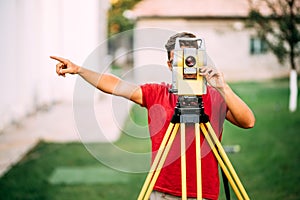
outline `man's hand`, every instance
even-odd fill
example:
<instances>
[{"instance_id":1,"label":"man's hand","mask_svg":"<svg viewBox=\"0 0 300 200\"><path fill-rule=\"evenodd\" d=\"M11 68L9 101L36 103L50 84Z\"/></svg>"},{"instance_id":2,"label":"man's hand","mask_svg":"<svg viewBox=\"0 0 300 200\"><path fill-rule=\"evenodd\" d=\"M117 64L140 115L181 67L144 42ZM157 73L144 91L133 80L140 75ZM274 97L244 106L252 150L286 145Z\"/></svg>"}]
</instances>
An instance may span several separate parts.
<instances>
[{"instance_id":1,"label":"man's hand","mask_svg":"<svg viewBox=\"0 0 300 200\"><path fill-rule=\"evenodd\" d=\"M60 62L57 64L56 65L56 73L60 76L66 77L64 76L67 74L78 74L80 67L77 65L66 59L60 57L54 56L50 56L50 58L56 60Z\"/></svg>"},{"instance_id":2,"label":"man's hand","mask_svg":"<svg viewBox=\"0 0 300 200\"><path fill-rule=\"evenodd\" d=\"M200 75L205 77L207 81L211 86L215 88L220 92L222 93L226 84L225 85L225 81L223 77L223 74L214 67L209 66L205 66L200 69Z\"/></svg>"},{"instance_id":3,"label":"man's hand","mask_svg":"<svg viewBox=\"0 0 300 200\"><path fill-rule=\"evenodd\" d=\"M232 90L228 84L227 85L223 77L223 74L215 68L210 66L206 66L202 68L201 69L199 74L205 77L208 83L213 87L219 91L219 92L223 97L227 105L228 109L226 116L226 119L230 121L232 123L240 127L245 128L251 128L253 127L255 123L255 119L254 115L251 110L244 101L239 98Z\"/></svg>"}]
</instances>

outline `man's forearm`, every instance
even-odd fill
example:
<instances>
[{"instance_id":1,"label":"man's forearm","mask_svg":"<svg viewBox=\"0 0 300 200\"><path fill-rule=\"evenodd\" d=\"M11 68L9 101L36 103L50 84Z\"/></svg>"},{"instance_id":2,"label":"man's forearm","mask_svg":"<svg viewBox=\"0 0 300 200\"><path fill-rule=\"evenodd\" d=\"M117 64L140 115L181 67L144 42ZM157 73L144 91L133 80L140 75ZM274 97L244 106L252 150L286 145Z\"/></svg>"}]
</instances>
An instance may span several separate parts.
<instances>
[{"instance_id":1,"label":"man's forearm","mask_svg":"<svg viewBox=\"0 0 300 200\"><path fill-rule=\"evenodd\" d=\"M90 70L85 68L79 67L78 69L78 73L82 78L95 87L103 92L123 97L136 103L141 105L142 103L142 97L141 88L137 85L130 83L119 78L111 74L101 74Z\"/></svg>"},{"instance_id":2,"label":"man's forearm","mask_svg":"<svg viewBox=\"0 0 300 200\"><path fill-rule=\"evenodd\" d=\"M254 126L255 122L255 118L253 113L246 103L237 96L232 90L228 84L225 84L224 88L220 92L221 94L224 98L230 112L230 114L234 121L237 125L243 128L251 128Z\"/></svg>"},{"instance_id":3,"label":"man's forearm","mask_svg":"<svg viewBox=\"0 0 300 200\"><path fill-rule=\"evenodd\" d=\"M101 74L85 68L81 67L79 67L78 71L78 75L79 75L86 81L92 85L96 88L106 93L113 94L115 89L120 81L121 80L117 77L110 74Z\"/></svg>"}]
</instances>

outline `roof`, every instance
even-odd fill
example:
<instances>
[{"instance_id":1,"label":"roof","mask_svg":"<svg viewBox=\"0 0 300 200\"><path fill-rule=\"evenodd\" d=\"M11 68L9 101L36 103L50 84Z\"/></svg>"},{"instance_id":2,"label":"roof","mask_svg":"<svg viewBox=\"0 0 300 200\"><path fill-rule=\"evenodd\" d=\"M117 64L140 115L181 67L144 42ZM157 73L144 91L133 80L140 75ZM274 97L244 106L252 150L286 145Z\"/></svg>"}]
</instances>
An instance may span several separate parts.
<instances>
[{"instance_id":1,"label":"roof","mask_svg":"<svg viewBox=\"0 0 300 200\"><path fill-rule=\"evenodd\" d=\"M226 17L248 17L249 7L248 0L183 0L143 0L137 4L132 11L136 18L140 18L163 17Z\"/></svg>"}]
</instances>

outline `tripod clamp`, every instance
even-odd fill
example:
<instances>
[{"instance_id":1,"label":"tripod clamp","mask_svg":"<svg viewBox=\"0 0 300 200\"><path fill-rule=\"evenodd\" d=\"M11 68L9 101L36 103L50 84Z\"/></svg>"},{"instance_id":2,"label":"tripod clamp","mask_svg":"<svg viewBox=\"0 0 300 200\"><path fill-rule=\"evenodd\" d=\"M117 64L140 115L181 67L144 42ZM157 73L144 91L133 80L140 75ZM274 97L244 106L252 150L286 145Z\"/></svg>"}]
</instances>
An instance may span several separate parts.
<instances>
[{"instance_id":1,"label":"tripod clamp","mask_svg":"<svg viewBox=\"0 0 300 200\"><path fill-rule=\"evenodd\" d=\"M174 114L171 120L172 123L199 123L201 122L206 123L210 120L209 119L208 115L205 114L204 109L203 100L202 96L178 96L178 100L175 107Z\"/></svg>"}]
</instances>

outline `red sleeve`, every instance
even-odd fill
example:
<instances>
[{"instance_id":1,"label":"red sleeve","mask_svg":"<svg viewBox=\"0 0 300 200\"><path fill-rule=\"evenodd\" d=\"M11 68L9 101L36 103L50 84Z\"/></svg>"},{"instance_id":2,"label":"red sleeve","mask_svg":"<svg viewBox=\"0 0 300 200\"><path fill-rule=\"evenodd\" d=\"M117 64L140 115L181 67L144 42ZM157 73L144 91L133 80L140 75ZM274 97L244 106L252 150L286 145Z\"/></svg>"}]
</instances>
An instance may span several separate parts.
<instances>
[{"instance_id":1,"label":"red sleeve","mask_svg":"<svg viewBox=\"0 0 300 200\"><path fill-rule=\"evenodd\" d=\"M152 88L153 85L151 84L145 84L140 86L142 90L142 99L143 101L141 106L144 107L148 108L147 107L149 106L149 102L153 101L153 99L151 99L151 96L153 95L148 95L152 93L150 92L153 91Z\"/></svg>"},{"instance_id":2,"label":"red sleeve","mask_svg":"<svg viewBox=\"0 0 300 200\"><path fill-rule=\"evenodd\" d=\"M148 84L145 84L140 86L142 90L142 97L143 101L141 106L144 107L148 108L152 106L154 104L161 101L159 100L164 97L167 90L167 85L163 84L151 83Z\"/></svg>"}]
</instances>

